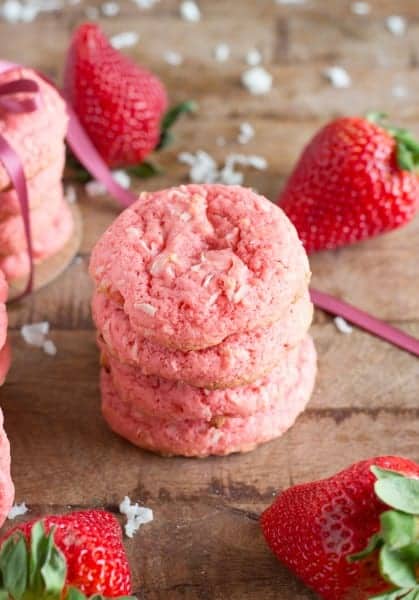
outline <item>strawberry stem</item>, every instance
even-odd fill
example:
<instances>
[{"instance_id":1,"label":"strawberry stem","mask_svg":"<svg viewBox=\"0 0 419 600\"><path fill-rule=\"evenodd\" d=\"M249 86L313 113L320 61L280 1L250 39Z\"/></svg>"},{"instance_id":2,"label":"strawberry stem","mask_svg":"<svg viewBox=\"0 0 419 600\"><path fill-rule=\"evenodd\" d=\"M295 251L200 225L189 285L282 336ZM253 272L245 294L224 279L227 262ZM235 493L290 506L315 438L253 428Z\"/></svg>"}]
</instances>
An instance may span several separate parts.
<instances>
[{"instance_id":1,"label":"strawberry stem","mask_svg":"<svg viewBox=\"0 0 419 600\"><path fill-rule=\"evenodd\" d=\"M395 139L396 145L396 155L397 163L400 169L408 171L419 171L419 143L408 130L392 126L385 123L387 116L385 113L379 112L369 112L366 116L367 120L385 129Z\"/></svg>"},{"instance_id":2,"label":"strawberry stem","mask_svg":"<svg viewBox=\"0 0 419 600\"><path fill-rule=\"evenodd\" d=\"M376 496L391 509L383 512L380 517L381 528L370 540L365 550L347 557L349 562L355 562L363 559L372 554L378 552L379 566L382 577L392 587L389 591L372 598L376 600L395 600L402 599L417 600L419 596L419 581L417 577L419 570L419 480L406 477L399 473L374 466L370 469L377 479L374 485Z\"/></svg>"},{"instance_id":3,"label":"strawberry stem","mask_svg":"<svg viewBox=\"0 0 419 600\"><path fill-rule=\"evenodd\" d=\"M194 113L198 110L198 106L196 102L192 100L188 100L172 107L167 111L162 120L161 127L161 136L158 145L156 146L156 150L160 150L168 146L174 140L173 135L170 130L182 114Z\"/></svg>"}]
</instances>

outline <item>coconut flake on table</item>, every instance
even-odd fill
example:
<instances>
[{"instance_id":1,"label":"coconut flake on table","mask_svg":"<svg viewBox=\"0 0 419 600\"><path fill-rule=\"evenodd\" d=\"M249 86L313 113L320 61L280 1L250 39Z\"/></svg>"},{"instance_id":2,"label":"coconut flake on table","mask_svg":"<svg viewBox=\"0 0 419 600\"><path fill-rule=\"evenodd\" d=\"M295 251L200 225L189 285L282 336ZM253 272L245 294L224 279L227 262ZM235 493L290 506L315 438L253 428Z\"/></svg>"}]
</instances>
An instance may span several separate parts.
<instances>
[{"instance_id":1,"label":"coconut flake on table","mask_svg":"<svg viewBox=\"0 0 419 600\"><path fill-rule=\"evenodd\" d=\"M183 20L190 22L198 22L201 18L201 14L199 6L192 0L184 0L180 6L180 15Z\"/></svg>"},{"instance_id":2,"label":"coconut flake on table","mask_svg":"<svg viewBox=\"0 0 419 600\"><path fill-rule=\"evenodd\" d=\"M45 12L49 12L59 10L63 8L63 3L58 0L30 0L22 3L20 0L6 0L2 5L0 9L1 18L10 23L15 24L20 22L27 23L34 21L38 14Z\"/></svg>"},{"instance_id":3,"label":"coconut flake on table","mask_svg":"<svg viewBox=\"0 0 419 600\"><path fill-rule=\"evenodd\" d=\"M391 16L387 17L386 22L387 29L395 36L402 36L406 33L407 25L406 19L404 17L396 15Z\"/></svg>"},{"instance_id":4,"label":"coconut flake on table","mask_svg":"<svg viewBox=\"0 0 419 600\"><path fill-rule=\"evenodd\" d=\"M230 47L228 44L224 43L218 43L214 48L214 57L216 61L222 63L222 62L226 62L230 57L231 52Z\"/></svg>"},{"instance_id":5,"label":"coconut flake on table","mask_svg":"<svg viewBox=\"0 0 419 600\"><path fill-rule=\"evenodd\" d=\"M223 183L229 185L240 185L244 179L244 175L241 171L237 170L237 166L250 167L260 170L267 169L267 161L263 157L255 155L231 154L226 157L224 165L219 167L213 157L204 151L199 150L194 154L185 151L178 156L179 161L190 166L189 177L190 181L194 183Z\"/></svg>"},{"instance_id":6,"label":"coconut flake on table","mask_svg":"<svg viewBox=\"0 0 419 600\"><path fill-rule=\"evenodd\" d=\"M248 122L244 122L240 124L240 129L238 137L238 142L241 144L246 144L254 137L255 133L253 126L249 123Z\"/></svg>"},{"instance_id":7,"label":"coconut flake on table","mask_svg":"<svg viewBox=\"0 0 419 600\"><path fill-rule=\"evenodd\" d=\"M305 2L305 0L275 0L276 4L283 5L303 5Z\"/></svg>"},{"instance_id":8,"label":"coconut flake on table","mask_svg":"<svg viewBox=\"0 0 419 600\"><path fill-rule=\"evenodd\" d=\"M133 46L137 44L141 36L137 32L129 31L126 32L122 32L111 37L110 40L112 46L116 49L121 49Z\"/></svg>"},{"instance_id":9,"label":"coconut flake on table","mask_svg":"<svg viewBox=\"0 0 419 600\"><path fill-rule=\"evenodd\" d=\"M348 322L342 317L338 316L334 318L334 322L336 327L338 331L344 334L351 334L353 330L352 326L350 326Z\"/></svg>"},{"instance_id":10,"label":"coconut flake on table","mask_svg":"<svg viewBox=\"0 0 419 600\"><path fill-rule=\"evenodd\" d=\"M9 520L13 520L18 517L21 516L25 515L29 510L26 505L25 502L19 503L21 504L16 503L13 505L8 514L7 517Z\"/></svg>"},{"instance_id":11,"label":"coconut flake on table","mask_svg":"<svg viewBox=\"0 0 419 600\"><path fill-rule=\"evenodd\" d=\"M112 172L112 175L114 179L119 185L125 189L129 188L131 183L131 179L127 172L123 170L116 170Z\"/></svg>"},{"instance_id":12,"label":"coconut flake on table","mask_svg":"<svg viewBox=\"0 0 419 600\"><path fill-rule=\"evenodd\" d=\"M23 325L21 328L21 333L22 337L27 344L43 349L46 354L55 355L57 352L56 346L52 340L48 339L50 328L49 322L44 321L36 323Z\"/></svg>"},{"instance_id":13,"label":"coconut flake on table","mask_svg":"<svg viewBox=\"0 0 419 600\"><path fill-rule=\"evenodd\" d=\"M121 502L119 507L120 513L126 516L127 520L125 524L125 535L131 539L141 526L154 520L153 512L150 508L139 506L138 503L131 503L130 497L126 496L122 502Z\"/></svg>"},{"instance_id":14,"label":"coconut flake on table","mask_svg":"<svg viewBox=\"0 0 419 600\"><path fill-rule=\"evenodd\" d=\"M264 68L260 66L255 66L243 72L241 78L242 85L252 94L257 95L263 95L268 93L272 88L273 79L271 74Z\"/></svg>"},{"instance_id":15,"label":"coconut flake on table","mask_svg":"<svg viewBox=\"0 0 419 600\"><path fill-rule=\"evenodd\" d=\"M166 50L164 53L164 59L167 64L174 66L178 66L182 64L183 62L183 58L181 54L175 51L171 50Z\"/></svg>"},{"instance_id":16,"label":"coconut flake on table","mask_svg":"<svg viewBox=\"0 0 419 600\"><path fill-rule=\"evenodd\" d=\"M75 187L71 185L68 185L65 189L65 200L70 204L75 204L77 201L77 195Z\"/></svg>"},{"instance_id":17,"label":"coconut flake on table","mask_svg":"<svg viewBox=\"0 0 419 600\"><path fill-rule=\"evenodd\" d=\"M408 89L407 87L401 84L397 84L392 87L392 88L391 92L393 97L398 98L405 98L409 95Z\"/></svg>"},{"instance_id":18,"label":"coconut flake on table","mask_svg":"<svg viewBox=\"0 0 419 600\"><path fill-rule=\"evenodd\" d=\"M155 6L160 0L134 0L132 1L136 4L138 8L143 9L149 9Z\"/></svg>"},{"instance_id":19,"label":"coconut flake on table","mask_svg":"<svg viewBox=\"0 0 419 600\"><path fill-rule=\"evenodd\" d=\"M99 11L97 7L91 6L89 6L85 8L85 14L88 19L93 20L97 19L99 16Z\"/></svg>"},{"instance_id":20,"label":"coconut flake on table","mask_svg":"<svg viewBox=\"0 0 419 600\"><path fill-rule=\"evenodd\" d=\"M262 61L262 55L260 51L256 48L252 48L247 52L246 57L246 61L249 66L255 66L259 65Z\"/></svg>"},{"instance_id":21,"label":"coconut flake on table","mask_svg":"<svg viewBox=\"0 0 419 600\"><path fill-rule=\"evenodd\" d=\"M92 180L88 182L87 182L84 187L86 192L89 197L93 197L103 195L107 193L106 186L101 182L96 180Z\"/></svg>"},{"instance_id":22,"label":"coconut flake on table","mask_svg":"<svg viewBox=\"0 0 419 600\"><path fill-rule=\"evenodd\" d=\"M101 5L101 11L104 16L111 17L115 16L119 14L121 9L119 4L115 2L109 1L110 2L106 2Z\"/></svg>"},{"instance_id":23,"label":"coconut flake on table","mask_svg":"<svg viewBox=\"0 0 419 600\"><path fill-rule=\"evenodd\" d=\"M369 3L368 2L360 1L356 1L351 4L351 9L352 13L357 15L359 16L363 16L368 15L371 11L371 7Z\"/></svg>"},{"instance_id":24,"label":"coconut flake on table","mask_svg":"<svg viewBox=\"0 0 419 600\"><path fill-rule=\"evenodd\" d=\"M351 86L352 82L351 78L349 74L343 67L337 66L331 66L323 71L323 73L326 78L335 88L347 88Z\"/></svg>"}]
</instances>

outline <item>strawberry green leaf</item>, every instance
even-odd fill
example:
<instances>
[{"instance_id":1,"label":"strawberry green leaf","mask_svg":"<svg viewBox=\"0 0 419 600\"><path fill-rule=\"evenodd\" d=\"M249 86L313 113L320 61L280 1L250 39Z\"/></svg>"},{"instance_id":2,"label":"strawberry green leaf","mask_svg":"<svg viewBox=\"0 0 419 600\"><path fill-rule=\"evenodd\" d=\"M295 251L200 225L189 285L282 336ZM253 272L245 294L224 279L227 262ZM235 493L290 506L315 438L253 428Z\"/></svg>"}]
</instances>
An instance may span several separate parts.
<instances>
[{"instance_id":1,"label":"strawberry green leaf","mask_svg":"<svg viewBox=\"0 0 419 600\"><path fill-rule=\"evenodd\" d=\"M402 473L388 469L384 469L376 466L375 465L370 468L370 469L372 473L376 476L377 480L386 479L397 479L404 478L404 475Z\"/></svg>"},{"instance_id":2,"label":"strawberry green leaf","mask_svg":"<svg viewBox=\"0 0 419 600\"><path fill-rule=\"evenodd\" d=\"M197 111L198 107L197 103L191 100L181 103L169 109L163 117L161 125L161 135L160 140L156 148L158 150L165 148L172 142L173 138L170 129L183 113L185 114Z\"/></svg>"},{"instance_id":3,"label":"strawberry green leaf","mask_svg":"<svg viewBox=\"0 0 419 600\"><path fill-rule=\"evenodd\" d=\"M380 570L384 578L393 585L402 588L411 588L416 587L416 577L414 567L411 563L405 561L398 551L391 550L388 546L384 545L381 550L379 560Z\"/></svg>"},{"instance_id":4,"label":"strawberry green leaf","mask_svg":"<svg viewBox=\"0 0 419 600\"><path fill-rule=\"evenodd\" d=\"M387 592L372 596L370 600L405 600L407 594L411 593L409 589L398 589L398 590Z\"/></svg>"},{"instance_id":5,"label":"strawberry green leaf","mask_svg":"<svg viewBox=\"0 0 419 600\"><path fill-rule=\"evenodd\" d=\"M2 589L0 591L0 600L9 600L9 596L8 592Z\"/></svg>"},{"instance_id":6,"label":"strawberry green leaf","mask_svg":"<svg viewBox=\"0 0 419 600\"><path fill-rule=\"evenodd\" d=\"M389 506L403 512L413 515L419 515L419 479L399 478L394 477L392 478L379 479L375 484L375 492L380 500Z\"/></svg>"},{"instance_id":7,"label":"strawberry green leaf","mask_svg":"<svg viewBox=\"0 0 419 600\"><path fill-rule=\"evenodd\" d=\"M129 174L139 178L146 179L163 173L163 170L159 166L154 163L149 162L145 161L137 165L128 167L126 170Z\"/></svg>"},{"instance_id":8,"label":"strawberry green leaf","mask_svg":"<svg viewBox=\"0 0 419 600\"><path fill-rule=\"evenodd\" d=\"M65 597L65 600L86 600L86 596L80 591L73 587L69 587L67 591L67 593Z\"/></svg>"},{"instance_id":9,"label":"strawberry green leaf","mask_svg":"<svg viewBox=\"0 0 419 600\"><path fill-rule=\"evenodd\" d=\"M28 560L26 543L22 535L18 534L9 538L1 547L0 560L0 568L2 575L3 586L15 600L21 600L26 589L28 570Z\"/></svg>"},{"instance_id":10,"label":"strawberry green leaf","mask_svg":"<svg viewBox=\"0 0 419 600\"><path fill-rule=\"evenodd\" d=\"M407 546L415 541L416 526L415 519L412 515L393 510L382 513L380 518L381 524L381 534L384 541L391 549L399 549Z\"/></svg>"},{"instance_id":11,"label":"strawberry green leaf","mask_svg":"<svg viewBox=\"0 0 419 600\"><path fill-rule=\"evenodd\" d=\"M370 539L365 549L358 553L348 556L347 559L350 562L355 562L365 558L371 554L377 549L382 546L383 542L382 538L380 534L374 534Z\"/></svg>"},{"instance_id":12,"label":"strawberry green leaf","mask_svg":"<svg viewBox=\"0 0 419 600\"><path fill-rule=\"evenodd\" d=\"M52 529L46 539L47 540L44 564L41 569L41 573L43 580L45 591L50 597L57 597L57 600L60 600L62 591L65 585L67 568L66 565L66 561L62 553L59 551L54 542L54 530Z\"/></svg>"}]
</instances>

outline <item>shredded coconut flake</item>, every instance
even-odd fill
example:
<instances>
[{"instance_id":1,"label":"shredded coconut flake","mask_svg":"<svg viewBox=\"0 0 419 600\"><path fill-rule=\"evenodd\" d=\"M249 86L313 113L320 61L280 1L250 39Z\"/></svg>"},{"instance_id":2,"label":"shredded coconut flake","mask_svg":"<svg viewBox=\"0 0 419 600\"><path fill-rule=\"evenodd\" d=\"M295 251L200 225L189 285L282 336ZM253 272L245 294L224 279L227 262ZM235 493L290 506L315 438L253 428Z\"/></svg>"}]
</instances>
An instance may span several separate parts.
<instances>
[{"instance_id":1,"label":"shredded coconut flake","mask_svg":"<svg viewBox=\"0 0 419 600\"><path fill-rule=\"evenodd\" d=\"M139 42L140 37L137 32L122 32L111 37L110 41L112 46L117 49L121 49L134 46Z\"/></svg>"},{"instance_id":2,"label":"shredded coconut flake","mask_svg":"<svg viewBox=\"0 0 419 600\"><path fill-rule=\"evenodd\" d=\"M77 195L75 187L71 185L68 185L65 190L65 197L66 201L70 204L75 204L77 201Z\"/></svg>"},{"instance_id":3,"label":"shredded coconut flake","mask_svg":"<svg viewBox=\"0 0 419 600\"><path fill-rule=\"evenodd\" d=\"M106 194L107 191L105 186L102 182L95 180L94 180L87 182L85 185L85 190L88 196L90 197L94 197Z\"/></svg>"},{"instance_id":4,"label":"shredded coconut flake","mask_svg":"<svg viewBox=\"0 0 419 600\"><path fill-rule=\"evenodd\" d=\"M49 339L44 341L43 345L43 349L45 353L49 355L54 356L57 354L57 349L55 343L51 340Z\"/></svg>"},{"instance_id":5,"label":"shredded coconut flake","mask_svg":"<svg viewBox=\"0 0 419 600\"><path fill-rule=\"evenodd\" d=\"M336 327L340 332L344 334L348 334L352 333L353 329L348 323L346 320L339 316L335 317L334 322Z\"/></svg>"},{"instance_id":6,"label":"shredded coconut flake","mask_svg":"<svg viewBox=\"0 0 419 600\"><path fill-rule=\"evenodd\" d=\"M135 309L141 310L147 314L151 316L155 315L158 309L151 304L147 303L138 303L134 305Z\"/></svg>"},{"instance_id":7,"label":"shredded coconut flake","mask_svg":"<svg viewBox=\"0 0 419 600\"><path fill-rule=\"evenodd\" d=\"M63 8L64 4L61 0L28 0L24 1L16 0L7 0L1 4L0 14L3 19L9 23L13 24L20 23L28 23L34 21L40 13L55 11Z\"/></svg>"},{"instance_id":8,"label":"shredded coconut flake","mask_svg":"<svg viewBox=\"0 0 419 600\"><path fill-rule=\"evenodd\" d=\"M408 95L408 90L406 86L399 84L393 86L391 91L393 97L401 99L402 98L406 98Z\"/></svg>"},{"instance_id":9,"label":"shredded coconut flake","mask_svg":"<svg viewBox=\"0 0 419 600\"><path fill-rule=\"evenodd\" d=\"M262 61L262 57L261 53L258 49L254 48L251 48L247 53L246 57L246 61L249 66L254 66L252 67L259 65Z\"/></svg>"},{"instance_id":10,"label":"shredded coconut flake","mask_svg":"<svg viewBox=\"0 0 419 600\"><path fill-rule=\"evenodd\" d=\"M271 92L273 79L271 74L267 70L260 66L255 66L245 71L242 75L241 80L243 85L251 94L256 95L263 95Z\"/></svg>"},{"instance_id":11,"label":"shredded coconut flake","mask_svg":"<svg viewBox=\"0 0 419 600\"><path fill-rule=\"evenodd\" d=\"M129 175L123 170L117 170L112 173L114 179L119 185L125 189L129 188L131 183L131 179Z\"/></svg>"},{"instance_id":12,"label":"shredded coconut flake","mask_svg":"<svg viewBox=\"0 0 419 600\"><path fill-rule=\"evenodd\" d=\"M214 274L208 273L210 274L207 274L203 281L202 286L205 288L207 288L213 279L214 278Z\"/></svg>"},{"instance_id":13,"label":"shredded coconut flake","mask_svg":"<svg viewBox=\"0 0 419 600\"><path fill-rule=\"evenodd\" d=\"M347 71L343 68L339 66L333 66L324 70L324 75L335 88L346 88L350 87L352 82L350 76Z\"/></svg>"},{"instance_id":14,"label":"shredded coconut flake","mask_svg":"<svg viewBox=\"0 0 419 600\"><path fill-rule=\"evenodd\" d=\"M220 43L215 46L214 51L214 57L216 61L222 63L227 61L230 57L231 51L230 52L230 47L228 44L224 43Z\"/></svg>"},{"instance_id":15,"label":"shredded coconut flake","mask_svg":"<svg viewBox=\"0 0 419 600\"><path fill-rule=\"evenodd\" d=\"M387 17L386 22L387 29L395 36L402 36L406 33L407 25L406 19L400 16L394 15Z\"/></svg>"},{"instance_id":16,"label":"shredded coconut flake","mask_svg":"<svg viewBox=\"0 0 419 600\"><path fill-rule=\"evenodd\" d=\"M201 13L199 8L197 4L192 0L186 0L181 3L180 8L180 14L182 19L189 22L196 22L200 21L201 17Z\"/></svg>"},{"instance_id":17,"label":"shredded coconut flake","mask_svg":"<svg viewBox=\"0 0 419 600\"><path fill-rule=\"evenodd\" d=\"M150 508L139 506L138 503L131 503L130 497L126 496L119 506L120 513L126 516L127 520L125 527L125 535L131 539L141 526L154 520L153 512Z\"/></svg>"},{"instance_id":18,"label":"shredded coconut flake","mask_svg":"<svg viewBox=\"0 0 419 600\"><path fill-rule=\"evenodd\" d=\"M84 11L87 18L91 20L96 20L99 16L99 11L97 7L93 6L87 6Z\"/></svg>"},{"instance_id":19,"label":"shredded coconut flake","mask_svg":"<svg viewBox=\"0 0 419 600\"><path fill-rule=\"evenodd\" d=\"M45 321L32 324L28 324L21 327L21 333L22 337L27 344L37 347L42 348L46 354L55 355L57 351L54 342L48 339L48 336L50 329L49 323Z\"/></svg>"},{"instance_id":20,"label":"shredded coconut flake","mask_svg":"<svg viewBox=\"0 0 419 600\"><path fill-rule=\"evenodd\" d=\"M241 144L246 144L254 137L255 133L253 126L249 123L248 122L244 122L240 125L240 129L238 137L238 142Z\"/></svg>"},{"instance_id":21,"label":"shredded coconut flake","mask_svg":"<svg viewBox=\"0 0 419 600\"><path fill-rule=\"evenodd\" d=\"M7 517L9 520L13 520L18 517L21 516L25 515L29 510L26 505L25 502L23 502L19 504L18 503L14 504L10 510Z\"/></svg>"},{"instance_id":22,"label":"shredded coconut flake","mask_svg":"<svg viewBox=\"0 0 419 600\"><path fill-rule=\"evenodd\" d=\"M160 0L134 0L132 1L136 4L138 8L143 9L149 9L155 6L159 1Z\"/></svg>"},{"instance_id":23,"label":"shredded coconut flake","mask_svg":"<svg viewBox=\"0 0 419 600\"><path fill-rule=\"evenodd\" d=\"M276 4L283 5L303 5L305 2L305 0L275 0Z\"/></svg>"},{"instance_id":24,"label":"shredded coconut flake","mask_svg":"<svg viewBox=\"0 0 419 600\"><path fill-rule=\"evenodd\" d=\"M189 177L193 183L213 183L218 182L230 185L239 185L243 183L244 174L236 169L237 165L244 167L251 167L261 171L267 169L267 161L262 157L256 155L232 154L228 155L223 166L219 167L214 159L207 153L199 149L195 154L183 152L178 157L179 161L190 166Z\"/></svg>"},{"instance_id":25,"label":"shredded coconut flake","mask_svg":"<svg viewBox=\"0 0 419 600\"><path fill-rule=\"evenodd\" d=\"M360 1L356 1L358 2L353 2L351 5L351 9L352 13L357 15L359 16L363 16L368 15L371 11L371 7L369 3L368 2Z\"/></svg>"},{"instance_id":26,"label":"shredded coconut flake","mask_svg":"<svg viewBox=\"0 0 419 600\"><path fill-rule=\"evenodd\" d=\"M210 296L207 302L207 307L209 307L215 304L218 299L220 295L220 292L216 292Z\"/></svg>"},{"instance_id":27,"label":"shredded coconut flake","mask_svg":"<svg viewBox=\"0 0 419 600\"><path fill-rule=\"evenodd\" d=\"M118 15L120 12L120 5L115 2L109 1L101 5L101 11L104 16L111 17Z\"/></svg>"},{"instance_id":28,"label":"shredded coconut flake","mask_svg":"<svg viewBox=\"0 0 419 600\"><path fill-rule=\"evenodd\" d=\"M164 52L164 59L167 64L174 66L178 66L182 64L183 62L183 58L181 54L175 51L169 50L168 50Z\"/></svg>"}]
</instances>

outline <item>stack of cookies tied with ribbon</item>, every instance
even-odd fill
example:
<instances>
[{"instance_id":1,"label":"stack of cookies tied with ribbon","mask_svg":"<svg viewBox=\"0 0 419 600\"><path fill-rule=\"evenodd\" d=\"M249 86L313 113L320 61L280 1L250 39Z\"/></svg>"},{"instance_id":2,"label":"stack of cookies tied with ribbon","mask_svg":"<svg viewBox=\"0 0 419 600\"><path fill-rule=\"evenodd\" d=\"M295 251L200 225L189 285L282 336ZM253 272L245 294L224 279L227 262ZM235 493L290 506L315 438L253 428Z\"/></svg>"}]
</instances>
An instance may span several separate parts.
<instances>
[{"instance_id":1,"label":"stack of cookies tied with ribbon","mask_svg":"<svg viewBox=\"0 0 419 600\"><path fill-rule=\"evenodd\" d=\"M292 425L309 401L316 376L316 352L308 332L313 311L308 288L310 273L307 256L292 224L281 210L265 198L244 187L213 185L186 185L157 192L141 194L139 200L121 214L101 237L91 255L90 272L95 284L92 306L101 354L102 412L110 427L137 446L160 454L202 457L248 451L281 435Z\"/></svg>"},{"instance_id":2,"label":"stack of cookies tied with ribbon","mask_svg":"<svg viewBox=\"0 0 419 600\"><path fill-rule=\"evenodd\" d=\"M57 90L33 70L6 63L0 63L0 266L9 282L28 277L33 263L38 263L59 252L72 235L74 224L72 214L64 198L62 178L65 161L65 139L68 123L66 105Z\"/></svg>"},{"instance_id":3,"label":"stack of cookies tied with ribbon","mask_svg":"<svg viewBox=\"0 0 419 600\"><path fill-rule=\"evenodd\" d=\"M2 526L12 506L14 499L14 486L11 477L11 465L10 446L9 441L3 427L3 414L0 408L0 527ZM6 303L8 292L8 285L2 272L0 270L0 385L3 385L6 376L10 366L11 355L10 348L7 338L7 334L8 320L6 308Z\"/></svg>"}]
</instances>

